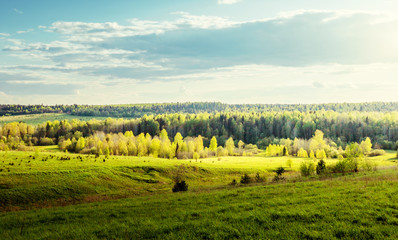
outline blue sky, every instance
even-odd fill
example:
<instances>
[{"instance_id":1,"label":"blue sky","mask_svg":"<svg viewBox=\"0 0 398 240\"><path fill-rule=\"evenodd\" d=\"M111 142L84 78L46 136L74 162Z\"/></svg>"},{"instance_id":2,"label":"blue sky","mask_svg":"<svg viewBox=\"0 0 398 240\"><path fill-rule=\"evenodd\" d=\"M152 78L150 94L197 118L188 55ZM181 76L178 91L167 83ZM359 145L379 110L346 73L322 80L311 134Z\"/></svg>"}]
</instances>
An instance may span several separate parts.
<instances>
[{"instance_id":1,"label":"blue sky","mask_svg":"<svg viewBox=\"0 0 398 240\"><path fill-rule=\"evenodd\" d=\"M0 2L0 103L39 104L107 104L152 102L219 101L229 103L314 103L337 102L398 101L398 1L342 0L331 1L315 0L269 0L143 1L53 1L5 0Z\"/></svg>"}]
</instances>

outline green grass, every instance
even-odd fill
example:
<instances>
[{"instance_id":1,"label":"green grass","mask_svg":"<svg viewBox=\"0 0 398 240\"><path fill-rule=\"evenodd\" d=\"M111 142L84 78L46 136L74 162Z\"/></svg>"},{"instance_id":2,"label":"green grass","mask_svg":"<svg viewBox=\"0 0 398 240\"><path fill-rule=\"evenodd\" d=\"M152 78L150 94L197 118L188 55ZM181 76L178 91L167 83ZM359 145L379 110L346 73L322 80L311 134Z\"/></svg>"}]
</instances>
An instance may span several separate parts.
<instances>
[{"instance_id":1,"label":"green grass","mask_svg":"<svg viewBox=\"0 0 398 240\"><path fill-rule=\"evenodd\" d=\"M83 121L87 121L92 119L103 120L107 118L107 117L82 116L77 116L68 114L60 113L45 113L41 114L29 114L25 115L7 116L1 116L0 119L0 124L2 124L14 122L26 122L24 123L35 125L50 121L58 120L59 121L64 120L68 120L77 119Z\"/></svg>"},{"instance_id":2,"label":"green grass","mask_svg":"<svg viewBox=\"0 0 398 240\"><path fill-rule=\"evenodd\" d=\"M167 193L156 197L148 196L55 208L4 213L0 213L0 239L145 239L149 238L160 239L330 239L398 239L398 178L397 169L385 171L353 174L330 179L289 183L268 184L263 186L241 187L230 187L221 190L180 193Z\"/></svg>"},{"instance_id":3,"label":"green grass","mask_svg":"<svg viewBox=\"0 0 398 240\"><path fill-rule=\"evenodd\" d=\"M292 157L227 157L192 160L173 160L148 157L134 157L112 156L108 159L80 154L67 154L60 152L56 146L37 147L41 152L0 152L0 239L141 239L145 238L166 239L231 239L235 238L254 239L396 239L398 235L398 177L396 153L389 150L385 155L371 158L378 166L379 171L342 175L338 174L321 177L302 178L298 172L300 164L304 159ZM189 186L189 191L185 193L170 193L177 169L182 172ZM229 184L234 178L238 181L243 174L248 173L252 178L258 171L265 181L247 186L233 186ZM284 181L276 183L272 181L275 169L281 166L287 168ZM292 169L285 166L288 159L292 159ZM330 164L337 160L328 159L325 163Z\"/></svg>"},{"instance_id":4,"label":"green grass","mask_svg":"<svg viewBox=\"0 0 398 240\"><path fill-rule=\"evenodd\" d=\"M191 191L199 191L211 189L224 188L234 179L239 182L241 176L247 172L253 179L257 171L266 182L270 182L275 174L273 171L278 167L284 167L289 171L283 175L292 181L299 176L298 169L303 159L291 157L231 157L211 158L195 160L173 160L148 157L135 157L113 156L107 159L103 157L96 158L92 156L76 154L66 154L59 151L55 146L39 147L41 153L16 151L0 152L0 211L6 211L22 209L30 209L42 206L55 206L79 203L166 193L171 191L176 170L182 166L184 175ZM379 168L387 168L396 166L394 152L389 152L383 156L372 158ZM287 159L292 159L292 168L287 168L286 163ZM326 160L327 164L335 162L335 160Z\"/></svg>"}]
</instances>

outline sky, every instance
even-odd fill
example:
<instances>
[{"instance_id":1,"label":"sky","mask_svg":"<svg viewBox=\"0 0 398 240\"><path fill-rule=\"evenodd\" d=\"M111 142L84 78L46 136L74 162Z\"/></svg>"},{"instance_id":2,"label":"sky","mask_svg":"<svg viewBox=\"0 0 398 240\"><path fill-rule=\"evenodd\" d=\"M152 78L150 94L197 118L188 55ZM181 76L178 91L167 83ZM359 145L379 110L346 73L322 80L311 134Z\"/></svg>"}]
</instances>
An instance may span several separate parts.
<instances>
[{"instance_id":1,"label":"sky","mask_svg":"<svg viewBox=\"0 0 398 240\"><path fill-rule=\"evenodd\" d=\"M69 1L37 0L1 0L0 5L0 104L116 104L137 103L215 101L230 103L308 103L398 101L398 1L394 0L229 0L203 0L199 1L173 0L121 0L117 1L101 0Z\"/></svg>"}]
</instances>

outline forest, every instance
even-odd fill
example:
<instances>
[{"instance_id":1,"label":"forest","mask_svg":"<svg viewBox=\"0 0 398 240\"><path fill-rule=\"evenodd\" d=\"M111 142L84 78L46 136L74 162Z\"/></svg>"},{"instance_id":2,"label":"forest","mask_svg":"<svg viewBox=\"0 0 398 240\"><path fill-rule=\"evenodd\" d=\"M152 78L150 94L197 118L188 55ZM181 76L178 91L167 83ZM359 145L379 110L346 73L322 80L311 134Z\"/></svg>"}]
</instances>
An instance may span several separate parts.
<instances>
[{"instance_id":1,"label":"forest","mask_svg":"<svg viewBox=\"0 0 398 240\"><path fill-rule=\"evenodd\" d=\"M274 111L278 112L283 111L287 111L312 112L322 110L340 112L338 113L355 111L366 112L385 112L398 111L398 102L381 102L359 103L339 103L317 104L228 104L217 102L188 102L186 103L164 103L142 104L108 105L48 105L0 105L0 116L47 113L66 113L78 116L87 116L120 117L127 117L132 118L141 117L145 115L152 115L176 113L206 113L229 112L259 112Z\"/></svg>"},{"instance_id":2,"label":"forest","mask_svg":"<svg viewBox=\"0 0 398 240\"><path fill-rule=\"evenodd\" d=\"M69 139L92 136L98 132L119 134L131 131L134 137L142 133L157 136L164 128L171 140L179 132L183 138L202 136L205 147L210 145L210 139L214 136L222 147L229 138L233 138L236 146L239 140L247 144L255 144L259 149L264 149L271 144L279 144L287 139L309 139L314 135L316 130L321 130L327 138L334 142L336 146L344 148L349 143L362 141L369 137L376 148L396 150L398 146L398 112L340 112L320 110L313 112L286 111L256 112L235 112L187 114L170 114L152 115L131 119L121 119L109 118L105 120L97 120L93 119L88 121L70 120L47 122L36 126L18 122L9 123L0 126L0 137L2 142L10 145L12 149L17 149L19 145L51 145Z\"/></svg>"}]
</instances>

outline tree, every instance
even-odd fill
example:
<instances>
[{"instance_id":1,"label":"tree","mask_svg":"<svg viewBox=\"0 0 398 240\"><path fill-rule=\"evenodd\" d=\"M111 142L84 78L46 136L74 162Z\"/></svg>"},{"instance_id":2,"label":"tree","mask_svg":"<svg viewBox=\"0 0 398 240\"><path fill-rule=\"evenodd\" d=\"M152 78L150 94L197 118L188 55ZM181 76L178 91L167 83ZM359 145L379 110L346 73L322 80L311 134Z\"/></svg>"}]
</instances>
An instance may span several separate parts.
<instances>
[{"instance_id":1,"label":"tree","mask_svg":"<svg viewBox=\"0 0 398 240\"><path fill-rule=\"evenodd\" d=\"M215 136L213 136L210 142L209 150L213 152L216 152L217 150L217 140Z\"/></svg>"},{"instance_id":2,"label":"tree","mask_svg":"<svg viewBox=\"0 0 398 240\"><path fill-rule=\"evenodd\" d=\"M311 150L310 153L309 157L312 159L316 158L315 157L313 150Z\"/></svg>"},{"instance_id":3,"label":"tree","mask_svg":"<svg viewBox=\"0 0 398 240\"><path fill-rule=\"evenodd\" d=\"M372 144L370 138L368 137L364 140L366 141L362 141L360 145L360 148L363 154L367 154L371 152L372 148Z\"/></svg>"},{"instance_id":4,"label":"tree","mask_svg":"<svg viewBox=\"0 0 398 240\"><path fill-rule=\"evenodd\" d=\"M239 139L238 146L239 150L243 149L244 146L244 142L240 140Z\"/></svg>"},{"instance_id":5,"label":"tree","mask_svg":"<svg viewBox=\"0 0 398 240\"><path fill-rule=\"evenodd\" d=\"M297 157L306 158L308 158L308 154L307 151L302 148L301 147L297 154Z\"/></svg>"},{"instance_id":6,"label":"tree","mask_svg":"<svg viewBox=\"0 0 398 240\"><path fill-rule=\"evenodd\" d=\"M225 146L226 150L227 148L228 154L228 155L232 156L234 152L235 147L234 142L232 137L231 137L226 141Z\"/></svg>"},{"instance_id":7,"label":"tree","mask_svg":"<svg viewBox=\"0 0 398 240\"><path fill-rule=\"evenodd\" d=\"M119 154L122 155L127 156L128 154L128 149L126 143L127 142L121 141L118 142Z\"/></svg>"},{"instance_id":8,"label":"tree","mask_svg":"<svg viewBox=\"0 0 398 240\"><path fill-rule=\"evenodd\" d=\"M162 129L159 136L161 141L166 141L164 140L168 139L168 134L166 130L164 129Z\"/></svg>"},{"instance_id":9,"label":"tree","mask_svg":"<svg viewBox=\"0 0 398 240\"><path fill-rule=\"evenodd\" d=\"M322 159L326 158L326 154L324 150L322 149L317 149L316 152L316 158L321 159Z\"/></svg>"},{"instance_id":10,"label":"tree","mask_svg":"<svg viewBox=\"0 0 398 240\"><path fill-rule=\"evenodd\" d=\"M77 142L75 149L75 150L78 154L81 150L83 150L85 146L85 139L82 137L80 137Z\"/></svg>"},{"instance_id":11,"label":"tree","mask_svg":"<svg viewBox=\"0 0 398 240\"><path fill-rule=\"evenodd\" d=\"M135 143L133 142L135 141L129 140L128 143L127 147L128 149L128 154L134 156L138 155L137 154L137 147Z\"/></svg>"},{"instance_id":12,"label":"tree","mask_svg":"<svg viewBox=\"0 0 398 240\"><path fill-rule=\"evenodd\" d=\"M160 147L161 143L159 139L157 138L153 138L150 146L150 153L155 157L157 157L160 151Z\"/></svg>"},{"instance_id":13,"label":"tree","mask_svg":"<svg viewBox=\"0 0 398 240\"><path fill-rule=\"evenodd\" d=\"M196 152L197 152L201 153L199 152L203 151L204 147L203 143L203 139L201 135L199 135L199 136L195 138L194 143L195 141L195 148Z\"/></svg>"}]
</instances>

